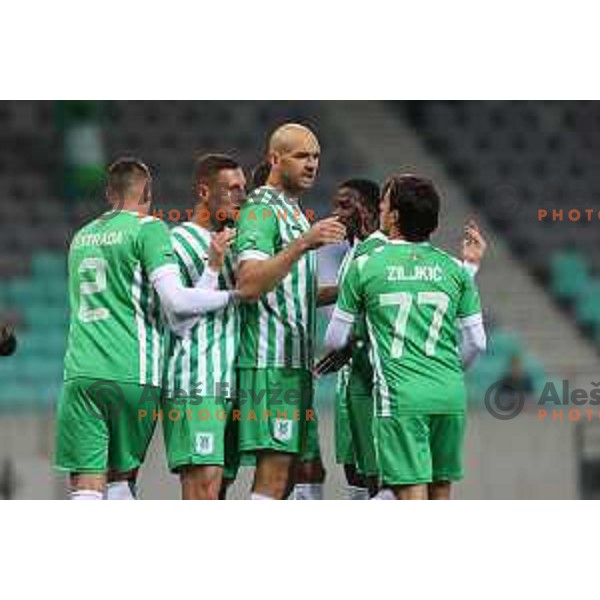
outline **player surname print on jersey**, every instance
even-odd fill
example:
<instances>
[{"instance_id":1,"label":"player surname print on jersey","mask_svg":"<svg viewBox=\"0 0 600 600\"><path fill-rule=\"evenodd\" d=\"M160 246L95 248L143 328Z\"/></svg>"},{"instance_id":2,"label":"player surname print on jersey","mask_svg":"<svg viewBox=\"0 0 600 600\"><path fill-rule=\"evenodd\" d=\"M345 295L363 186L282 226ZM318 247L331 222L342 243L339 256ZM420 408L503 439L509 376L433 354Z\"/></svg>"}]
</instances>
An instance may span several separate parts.
<instances>
[{"instance_id":1,"label":"player surname print on jersey","mask_svg":"<svg viewBox=\"0 0 600 600\"><path fill-rule=\"evenodd\" d=\"M387 281L425 281L438 282L442 280L444 274L442 267L438 264L427 266L417 265L412 268L401 265L392 265L387 267Z\"/></svg>"}]
</instances>

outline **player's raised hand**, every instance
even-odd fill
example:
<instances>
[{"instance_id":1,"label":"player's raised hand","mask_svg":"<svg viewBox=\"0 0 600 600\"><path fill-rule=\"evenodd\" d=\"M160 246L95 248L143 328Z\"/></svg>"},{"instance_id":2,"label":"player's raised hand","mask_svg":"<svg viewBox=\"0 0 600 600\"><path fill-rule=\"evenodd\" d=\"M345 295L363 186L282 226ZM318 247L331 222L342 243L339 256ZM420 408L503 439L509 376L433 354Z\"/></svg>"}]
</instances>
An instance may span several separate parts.
<instances>
[{"instance_id":1,"label":"player's raised hand","mask_svg":"<svg viewBox=\"0 0 600 600\"><path fill-rule=\"evenodd\" d=\"M482 234L478 224L471 218L465 225L462 246L462 259L467 262L477 265L480 265L487 248L488 244Z\"/></svg>"},{"instance_id":2,"label":"player's raised hand","mask_svg":"<svg viewBox=\"0 0 600 600\"><path fill-rule=\"evenodd\" d=\"M340 243L346 238L346 228L341 222L338 217L329 217L315 223L305 235L304 233L304 238L310 249L314 249L324 245Z\"/></svg>"},{"instance_id":3,"label":"player's raised hand","mask_svg":"<svg viewBox=\"0 0 600 600\"><path fill-rule=\"evenodd\" d=\"M235 234L235 230L230 228L225 228L223 231L216 233L212 236L209 251L209 258L208 263L211 268L217 271L220 271L224 264L225 254L230 246Z\"/></svg>"}]
</instances>

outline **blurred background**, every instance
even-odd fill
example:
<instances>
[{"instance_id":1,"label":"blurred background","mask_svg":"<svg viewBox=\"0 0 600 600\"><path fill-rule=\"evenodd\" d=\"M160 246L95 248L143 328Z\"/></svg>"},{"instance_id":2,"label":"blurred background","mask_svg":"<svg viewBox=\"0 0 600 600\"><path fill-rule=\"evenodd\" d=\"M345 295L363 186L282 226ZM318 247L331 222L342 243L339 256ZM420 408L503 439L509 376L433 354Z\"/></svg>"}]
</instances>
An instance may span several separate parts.
<instances>
[{"instance_id":1,"label":"blurred background","mask_svg":"<svg viewBox=\"0 0 600 600\"><path fill-rule=\"evenodd\" d=\"M178 102L0 101L0 319L14 325L19 343L16 355L0 359L0 498L64 498L65 480L52 471L53 415L60 388L68 321L66 254L71 235L81 225L104 210L102 177L105 165L124 153L140 156L154 171L154 208L190 208L193 157L204 152L230 152L250 171L262 158L268 134L284 121L298 121L314 129L321 143L322 157L317 186L303 201L320 216L327 216L335 186L350 177L370 177L380 182L392 172L409 171L432 177L443 195L443 218L434 242L458 256L464 220L475 216L491 244L478 278L489 336L488 352L468 375L470 424L467 442L467 477L457 490L457 497L473 499L538 498L600 498L600 413L596 408L591 419L569 417L569 405L548 405L549 418L538 418L538 399L547 384L554 384L562 399L563 385L590 391L600 379L600 254L595 254L600 237L600 102ZM323 454L328 473L327 498L343 496L341 468L333 464L333 376L319 381L317 403ZM166 471L160 427L140 482L141 498L178 498L178 480ZM486 391L497 381L523 392L524 408L513 418L497 418L485 406ZM332 281L344 247L320 255L322 281ZM245 472L232 490L232 497L245 497L252 473ZM320 332L327 324L327 313L321 313ZM552 409L563 410L561 417L551 418ZM549 216L539 221L538 212L544 208ZM511 404L501 416L511 416Z\"/></svg>"}]
</instances>

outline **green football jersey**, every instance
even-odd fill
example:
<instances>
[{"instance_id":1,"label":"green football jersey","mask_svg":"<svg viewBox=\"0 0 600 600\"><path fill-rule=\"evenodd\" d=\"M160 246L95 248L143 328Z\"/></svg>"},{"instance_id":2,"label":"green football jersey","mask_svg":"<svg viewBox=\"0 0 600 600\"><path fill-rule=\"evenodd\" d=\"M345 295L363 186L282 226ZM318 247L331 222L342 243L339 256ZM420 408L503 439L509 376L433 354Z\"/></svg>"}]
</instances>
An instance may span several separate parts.
<instances>
[{"instance_id":1,"label":"green football jersey","mask_svg":"<svg viewBox=\"0 0 600 600\"><path fill-rule=\"evenodd\" d=\"M233 302L223 309L200 316L188 335L183 338L170 335L166 374L166 386L169 397L176 396L180 397L189 396L231 397L235 389L234 364L238 349L239 326L238 321L238 310ZM203 274L208 258L211 234L208 230L191 222L187 222L173 229L172 236L175 255L184 283L188 286L194 286ZM233 290L235 286L235 277L232 256L228 253L218 279L218 290Z\"/></svg>"},{"instance_id":2,"label":"green football jersey","mask_svg":"<svg viewBox=\"0 0 600 600\"><path fill-rule=\"evenodd\" d=\"M163 351L162 326L159 302L150 282L150 276L157 268L174 263L172 246L168 228L163 222L152 217L144 217L132 211L109 211L85 226L76 233L70 246L68 262L71 317L65 363L65 380L81 377L86 377L159 386L161 382Z\"/></svg>"},{"instance_id":3,"label":"green football jersey","mask_svg":"<svg viewBox=\"0 0 600 600\"><path fill-rule=\"evenodd\" d=\"M271 291L262 295L257 303L245 303L241 305L241 333L238 366L245 368L279 367L284 368L313 368L313 341L315 336L317 283L315 253L309 250L294 264L289 274ZM297 201L286 197L283 193L266 186L257 189L249 195L239 215L235 247L238 262L249 259L263 260L272 257L311 228Z\"/></svg>"},{"instance_id":4,"label":"green football jersey","mask_svg":"<svg viewBox=\"0 0 600 600\"><path fill-rule=\"evenodd\" d=\"M400 240L390 240L385 244L354 260L344 280L337 308L351 318L365 315L374 375L374 389L380 416L388 416L394 413L431 414L450 414L464 411L466 399L462 361L460 357L457 320L478 314L481 310L477 289L471 277L457 260L428 243L413 244Z\"/></svg>"},{"instance_id":5,"label":"green football jersey","mask_svg":"<svg viewBox=\"0 0 600 600\"><path fill-rule=\"evenodd\" d=\"M345 394L349 384L355 393L370 395L372 388L372 369L370 364L366 326L363 316L356 318L352 333L353 348L351 361L339 370L337 385L337 393ZM346 254L340 268L338 279L338 286L342 288L344 279L353 260L358 257L369 253L386 242L387 238L383 232L375 231L362 241L356 240L353 246Z\"/></svg>"}]
</instances>

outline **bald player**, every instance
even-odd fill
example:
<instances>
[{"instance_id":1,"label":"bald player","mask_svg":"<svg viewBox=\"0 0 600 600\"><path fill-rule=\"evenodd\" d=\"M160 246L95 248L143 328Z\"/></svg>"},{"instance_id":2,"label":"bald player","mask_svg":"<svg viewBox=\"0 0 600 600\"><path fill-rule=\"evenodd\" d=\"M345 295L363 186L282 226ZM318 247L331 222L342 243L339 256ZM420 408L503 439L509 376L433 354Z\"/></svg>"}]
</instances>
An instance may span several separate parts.
<instances>
[{"instance_id":1,"label":"bald player","mask_svg":"<svg viewBox=\"0 0 600 600\"><path fill-rule=\"evenodd\" d=\"M315 336L316 308L318 303L336 301L333 289L317 290L316 258L314 250L321 246L344 241L345 229L336 216L311 224L312 211L303 211L297 199L312 187L319 167L320 147L317 138L308 128L297 124L285 124L277 129L269 139L268 156L270 170L266 184L254 190L247 199L240 214L235 247L238 257L237 281L240 294L254 301L241 306L241 336L238 360L238 397L240 405L240 451L255 454L257 463L251 499L260 500L284 499L287 491L294 459L306 453L308 424L315 430L312 387L313 343Z\"/></svg>"}]
</instances>

